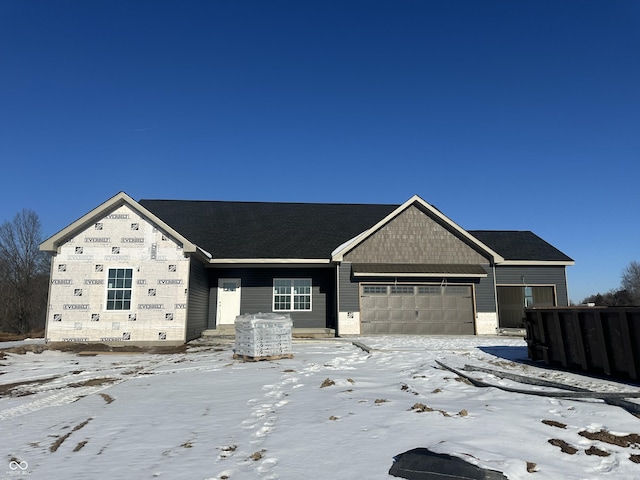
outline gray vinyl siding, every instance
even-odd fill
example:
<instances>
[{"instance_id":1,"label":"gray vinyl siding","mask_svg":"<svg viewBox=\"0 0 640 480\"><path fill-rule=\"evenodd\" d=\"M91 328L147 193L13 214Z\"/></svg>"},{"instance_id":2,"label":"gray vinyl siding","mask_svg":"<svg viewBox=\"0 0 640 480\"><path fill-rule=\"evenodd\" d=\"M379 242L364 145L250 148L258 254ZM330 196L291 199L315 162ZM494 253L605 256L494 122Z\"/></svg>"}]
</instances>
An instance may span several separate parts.
<instances>
[{"instance_id":1,"label":"gray vinyl siding","mask_svg":"<svg viewBox=\"0 0 640 480\"><path fill-rule=\"evenodd\" d=\"M496 266L496 285L556 285L556 293L558 306L568 306L568 296L566 280L566 266Z\"/></svg>"},{"instance_id":2,"label":"gray vinyl siding","mask_svg":"<svg viewBox=\"0 0 640 480\"><path fill-rule=\"evenodd\" d=\"M479 282L475 287L475 291L476 311L479 313L487 313L496 312L496 308L495 287L493 269L489 264L484 264L483 267L487 273L487 277L481 278Z\"/></svg>"},{"instance_id":3,"label":"gray vinyl siding","mask_svg":"<svg viewBox=\"0 0 640 480\"><path fill-rule=\"evenodd\" d=\"M360 308L359 303L359 283L356 281L352 281L351 272L351 262L344 262L338 266L339 270L339 306L340 312L359 312Z\"/></svg>"},{"instance_id":4,"label":"gray vinyl siding","mask_svg":"<svg viewBox=\"0 0 640 480\"><path fill-rule=\"evenodd\" d=\"M303 311L281 312L290 314L293 321L293 328L335 328L335 271L331 268L266 268L234 268L213 270L209 273L210 295L209 328L215 328L216 323L217 287L219 278L241 278L241 297L240 314L266 313L273 312L273 278L312 278L312 308L311 312Z\"/></svg>"},{"instance_id":5,"label":"gray vinyl siding","mask_svg":"<svg viewBox=\"0 0 640 480\"><path fill-rule=\"evenodd\" d=\"M190 272L188 288L187 322L186 329L186 340L189 341L200 336L203 331L207 329L207 321L209 302L209 286L207 273L203 263L191 257L190 264Z\"/></svg>"}]
</instances>

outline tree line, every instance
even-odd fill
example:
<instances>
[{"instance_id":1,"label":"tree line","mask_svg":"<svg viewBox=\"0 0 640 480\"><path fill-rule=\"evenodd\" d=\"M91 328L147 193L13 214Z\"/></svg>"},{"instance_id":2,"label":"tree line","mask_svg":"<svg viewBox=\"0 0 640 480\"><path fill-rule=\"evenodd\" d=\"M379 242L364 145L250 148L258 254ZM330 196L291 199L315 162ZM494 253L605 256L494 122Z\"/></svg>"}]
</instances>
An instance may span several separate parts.
<instances>
[{"instance_id":1,"label":"tree line","mask_svg":"<svg viewBox=\"0 0 640 480\"><path fill-rule=\"evenodd\" d=\"M0 225L0 331L21 334L36 332L43 329L45 324L48 293L50 256L38 249L42 240L41 223L37 214L31 210L23 209L13 219Z\"/></svg>"},{"instance_id":2,"label":"tree line","mask_svg":"<svg viewBox=\"0 0 640 480\"><path fill-rule=\"evenodd\" d=\"M611 290L605 293L597 293L586 298L581 302L584 304L594 304L597 306L640 306L640 262L632 261L625 268L622 273L621 280L621 284L619 288Z\"/></svg>"}]
</instances>

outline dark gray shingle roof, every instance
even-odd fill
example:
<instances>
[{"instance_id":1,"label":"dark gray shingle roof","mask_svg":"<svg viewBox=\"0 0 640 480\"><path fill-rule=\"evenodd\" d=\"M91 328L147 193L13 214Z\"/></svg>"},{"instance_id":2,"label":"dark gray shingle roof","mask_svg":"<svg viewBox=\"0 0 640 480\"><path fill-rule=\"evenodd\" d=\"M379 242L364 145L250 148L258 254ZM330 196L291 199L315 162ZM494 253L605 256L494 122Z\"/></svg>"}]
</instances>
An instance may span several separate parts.
<instances>
[{"instance_id":1,"label":"dark gray shingle roof","mask_svg":"<svg viewBox=\"0 0 640 480\"><path fill-rule=\"evenodd\" d=\"M372 204L339 204L171 200L139 200L140 204L185 237L217 258L242 259L272 258L329 259L333 250L377 223L395 210L400 205ZM495 231L475 230L468 232L508 260L535 261L572 261L569 257L530 231Z\"/></svg>"},{"instance_id":2,"label":"dark gray shingle roof","mask_svg":"<svg viewBox=\"0 0 640 480\"><path fill-rule=\"evenodd\" d=\"M141 200L139 203L185 237L217 258L290 258L329 259L334 249L374 225L396 209L398 205L360 204L335 204L256 202L166 200Z\"/></svg>"},{"instance_id":3,"label":"dark gray shingle roof","mask_svg":"<svg viewBox=\"0 0 640 480\"><path fill-rule=\"evenodd\" d=\"M501 255L506 260L535 261L552 261L569 262L573 260L562 252L530 231L507 231L485 230L469 230L468 232L480 241Z\"/></svg>"}]
</instances>

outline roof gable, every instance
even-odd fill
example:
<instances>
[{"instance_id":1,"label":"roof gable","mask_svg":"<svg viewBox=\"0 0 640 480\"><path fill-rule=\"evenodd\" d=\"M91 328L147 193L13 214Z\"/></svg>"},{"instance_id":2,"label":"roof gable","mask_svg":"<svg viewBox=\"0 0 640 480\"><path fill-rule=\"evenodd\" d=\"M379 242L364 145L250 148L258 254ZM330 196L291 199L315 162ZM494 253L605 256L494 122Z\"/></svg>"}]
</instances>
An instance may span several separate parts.
<instances>
[{"instance_id":1,"label":"roof gable","mask_svg":"<svg viewBox=\"0 0 640 480\"><path fill-rule=\"evenodd\" d=\"M494 259L457 232L451 230L448 225L443 225L415 205L410 205L349 251L344 254L343 260L355 263L369 262L399 264L421 263L426 264L484 264L489 263Z\"/></svg>"},{"instance_id":2,"label":"roof gable","mask_svg":"<svg viewBox=\"0 0 640 480\"><path fill-rule=\"evenodd\" d=\"M415 195L406 202L395 209L369 229L361 233L338 247L332 254L333 260L342 261L347 254L366 241L413 206L415 207L430 217L437 223L443 227L446 231L480 252L489 257L495 262L503 261L502 256L458 225L439 211L439 210L428 203L418 196Z\"/></svg>"},{"instance_id":3,"label":"roof gable","mask_svg":"<svg viewBox=\"0 0 640 480\"><path fill-rule=\"evenodd\" d=\"M142 207L124 192L120 192L109 199L77 220L55 234L43 242L40 246L40 250L54 253L58 252L60 246L81 232L88 228L97 221L125 204L132 210L139 214L174 238L177 242L182 244L185 253L193 253L197 251L197 247L182 235L153 214Z\"/></svg>"}]
</instances>

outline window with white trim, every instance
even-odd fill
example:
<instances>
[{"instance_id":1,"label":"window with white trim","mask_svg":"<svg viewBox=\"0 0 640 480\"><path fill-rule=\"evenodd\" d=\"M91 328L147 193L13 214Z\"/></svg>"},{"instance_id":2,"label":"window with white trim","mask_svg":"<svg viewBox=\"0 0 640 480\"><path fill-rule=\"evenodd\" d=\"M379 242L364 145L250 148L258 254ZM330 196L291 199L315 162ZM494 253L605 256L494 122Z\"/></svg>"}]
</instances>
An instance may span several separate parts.
<instances>
[{"instance_id":1,"label":"window with white trim","mask_svg":"<svg viewBox=\"0 0 640 480\"><path fill-rule=\"evenodd\" d=\"M130 310L131 306L132 280L132 276L133 270L131 269L118 268L118 269L108 269L107 292L106 310Z\"/></svg>"},{"instance_id":2,"label":"window with white trim","mask_svg":"<svg viewBox=\"0 0 640 480\"><path fill-rule=\"evenodd\" d=\"M273 311L312 311L312 283L311 279L274 279L273 300Z\"/></svg>"}]
</instances>

